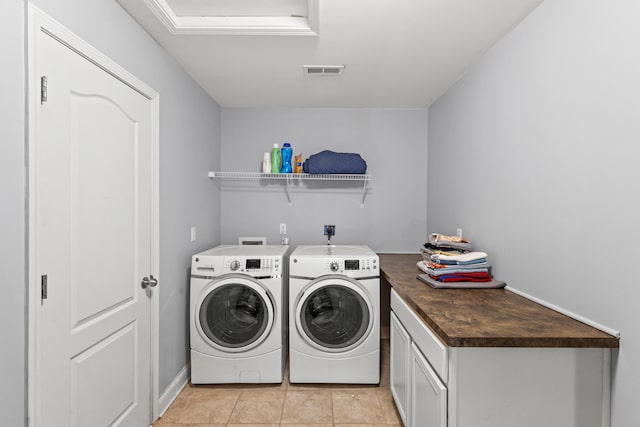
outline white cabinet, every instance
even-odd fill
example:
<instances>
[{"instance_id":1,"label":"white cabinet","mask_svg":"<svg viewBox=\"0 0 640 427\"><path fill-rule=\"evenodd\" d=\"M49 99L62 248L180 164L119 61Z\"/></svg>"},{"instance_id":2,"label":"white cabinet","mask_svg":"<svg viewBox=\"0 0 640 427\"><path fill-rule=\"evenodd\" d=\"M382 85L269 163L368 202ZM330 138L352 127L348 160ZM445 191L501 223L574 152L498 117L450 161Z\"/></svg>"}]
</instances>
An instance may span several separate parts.
<instances>
[{"instance_id":1,"label":"white cabinet","mask_svg":"<svg viewBox=\"0 0 640 427\"><path fill-rule=\"evenodd\" d=\"M436 427L447 427L447 388L439 376L448 373L446 353L446 348L421 322L412 310L407 307L392 291L391 336L391 391L402 420L405 426ZM438 371L432 366L437 366ZM428 354L430 358L424 356Z\"/></svg>"},{"instance_id":2,"label":"white cabinet","mask_svg":"<svg viewBox=\"0 0 640 427\"><path fill-rule=\"evenodd\" d=\"M391 351L390 360L391 364L390 369L390 389L396 404L397 409L404 424L407 425L407 419L409 400L411 365L411 341L409 335L393 312L390 314L390 335Z\"/></svg>"},{"instance_id":3,"label":"white cabinet","mask_svg":"<svg viewBox=\"0 0 640 427\"><path fill-rule=\"evenodd\" d=\"M391 391L405 426L437 427L610 427L610 348L540 347L447 347L410 307L392 289L391 299Z\"/></svg>"},{"instance_id":4,"label":"white cabinet","mask_svg":"<svg viewBox=\"0 0 640 427\"><path fill-rule=\"evenodd\" d=\"M447 390L416 345L412 342L411 347L411 374L410 379L411 383L409 411L409 419L406 424L410 426L433 427L447 427Z\"/></svg>"}]
</instances>

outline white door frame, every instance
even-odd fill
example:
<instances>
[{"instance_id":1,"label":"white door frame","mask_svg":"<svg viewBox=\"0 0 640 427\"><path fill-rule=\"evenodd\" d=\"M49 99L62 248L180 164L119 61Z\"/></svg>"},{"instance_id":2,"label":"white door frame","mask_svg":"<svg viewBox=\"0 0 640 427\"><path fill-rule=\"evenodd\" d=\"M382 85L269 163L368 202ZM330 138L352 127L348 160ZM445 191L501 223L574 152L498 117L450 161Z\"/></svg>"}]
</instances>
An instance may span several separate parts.
<instances>
[{"instance_id":1,"label":"white door frame","mask_svg":"<svg viewBox=\"0 0 640 427\"><path fill-rule=\"evenodd\" d=\"M36 308L40 301L40 292L34 264L35 254L35 214L29 207L34 205L35 199L34 195L35 173L33 154L35 143L39 136L37 132L38 109L40 102L40 78L37 74L36 63L39 35L40 31L46 33L117 79L121 81L150 100L152 111L152 133L150 165L152 172L151 209L151 274L160 279L159 266L159 94L143 82L33 5L28 3L28 99L27 103L28 119L27 158L28 180L28 197L27 201L28 223L26 242L28 255L28 300L27 377L28 425L35 425L42 420L37 420L35 380L40 374L36 356L38 350L38 317ZM162 286L160 280L160 286L154 288L151 297L150 337L151 341L150 355L152 394L151 398L152 416L154 420L159 416L159 290Z\"/></svg>"}]
</instances>

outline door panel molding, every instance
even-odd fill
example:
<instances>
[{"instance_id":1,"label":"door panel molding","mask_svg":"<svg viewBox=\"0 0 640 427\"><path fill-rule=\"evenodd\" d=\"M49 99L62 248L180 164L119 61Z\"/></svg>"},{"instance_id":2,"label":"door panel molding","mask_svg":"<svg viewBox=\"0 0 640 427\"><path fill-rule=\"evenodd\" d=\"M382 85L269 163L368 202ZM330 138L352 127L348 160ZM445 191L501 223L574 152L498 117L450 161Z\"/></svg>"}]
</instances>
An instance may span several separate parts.
<instances>
[{"instance_id":1,"label":"door panel molding","mask_svg":"<svg viewBox=\"0 0 640 427\"><path fill-rule=\"evenodd\" d=\"M28 307L27 314L28 329L27 346L27 405L28 425L40 425L42 421L38 412L38 403L41 397L35 385L41 369L38 363L37 353L39 349L38 325L41 320L37 307L43 303L41 296L41 281L37 274L34 260L36 259L36 190L35 185L38 166L34 155L38 133L39 117L38 113L41 103L41 76L38 69L38 54L42 37L51 37L126 85L142 95L150 101L151 115L151 157L148 161L151 173L151 228L150 232L151 250L151 274L156 277L160 277L159 266L159 94L153 89L32 4L28 3L28 27L27 31L28 53L28 90L27 107L28 119L27 156L28 184L27 209L28 224L26 240L27 246ZM150 293L150 319L151 361L151 397L152 419L159 417L159 286Z\"/></svg>"}]
</instances>

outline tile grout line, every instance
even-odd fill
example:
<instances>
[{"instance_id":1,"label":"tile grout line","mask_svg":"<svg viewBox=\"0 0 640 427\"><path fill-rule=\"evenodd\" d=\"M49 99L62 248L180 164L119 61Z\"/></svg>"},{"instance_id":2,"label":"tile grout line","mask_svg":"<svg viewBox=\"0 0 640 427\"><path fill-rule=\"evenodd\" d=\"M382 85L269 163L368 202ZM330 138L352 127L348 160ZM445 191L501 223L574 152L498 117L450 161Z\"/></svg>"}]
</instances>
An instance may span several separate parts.
<instances>
[{"instance_id":1,"label":"tile grout line","mask_svg":"<svg viewBox=\"0 0 640 427\"><path fill-rule=\"evenodd\" d=\"M332 414L331 422L332 426L335 426L336 424L335 403L334 405L334 394L336 391L336 389L332 387L330 389L331 401L330 399L331 411L331 416Z\"/></svg>"},{"instance_id":2,"label":"tile grout line","mask_svg":"<svg viewBox=\"0 0 640 427\"><path fill-rule=\"evenodd\" d=\"M240 396L242 392L239 392L235 399L233 407L229 413L229 414L225 423L225 427L226 426L229 424L231 417L233 414L235 410L239 400L240 400Z\"/></svg>"}]
</instances>

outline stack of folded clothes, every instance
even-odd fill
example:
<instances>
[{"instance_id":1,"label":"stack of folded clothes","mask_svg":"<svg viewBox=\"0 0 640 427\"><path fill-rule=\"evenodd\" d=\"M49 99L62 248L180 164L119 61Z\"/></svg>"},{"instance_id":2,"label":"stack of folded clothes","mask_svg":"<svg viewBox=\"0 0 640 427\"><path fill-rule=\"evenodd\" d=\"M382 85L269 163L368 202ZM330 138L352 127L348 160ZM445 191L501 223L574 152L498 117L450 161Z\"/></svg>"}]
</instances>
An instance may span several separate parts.
<instances>
[{"instance_id":1,"label":"stack of folded clothes","mask_svg":"<svg viewBox=\"0 0 640 427\"><path fill-rule=\"evenodd\" d=\"M422 256L426 261L430 261L432 255L460 255L472 251L472 244L468 240L455 236L448 236L436 233L433 233L428 236L428 240L421 249Z\"/></svg>"},{"instance_id":2,"label":"stack of folded clothes","mask_svg":"<svg viewBox=\"0 0 640 427\"><path fill-rule=\"evenodd\" d=\"M428 238L428 242L420 249L424 260L418 262L418 268L428 274L430 278L440 282L488 282L492 280L489 270L490 266L487 261L487 254L483 252L473 252L471 241L455 236L448 236L436 233L431 233Z\"/></svg>"},{"instance_id":3,"label":"stack of folded clothes","mask_svg":"<svg viewBox=\"0 0 640 427\"><path fill-rule=\"evenodd\" d=\"M460 255L432 255L429 262L420 261L427 265L424 271L432 278L441 282L487 282L491 281L491 276L489 272L489 265L487 261L487 254L483 252L470 252Z\"/></svg>"}]
</instances>

